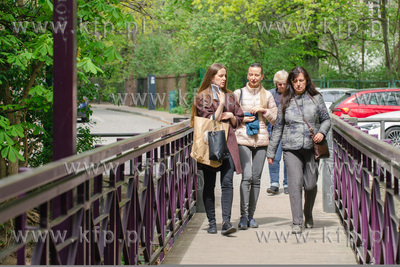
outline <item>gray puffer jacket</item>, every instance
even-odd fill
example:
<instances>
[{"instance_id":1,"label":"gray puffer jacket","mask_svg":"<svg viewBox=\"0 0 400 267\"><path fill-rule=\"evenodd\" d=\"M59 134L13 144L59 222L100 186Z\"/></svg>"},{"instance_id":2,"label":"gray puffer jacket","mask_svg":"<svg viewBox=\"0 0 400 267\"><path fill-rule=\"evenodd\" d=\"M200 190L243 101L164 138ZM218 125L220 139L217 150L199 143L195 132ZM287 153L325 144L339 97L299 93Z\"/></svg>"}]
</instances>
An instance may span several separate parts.
<instances>
[{"instance_id":1,"label":"gray puffer jacket","mask_svg":"<svg viewBox=\"0 0 400 267\"><path fill-rule=\"evenodd\" d=\"M313 143L311 134L298 109L294 99L291 99L290 105L286 109L284 119L283 117L281 105L278 109L278 113L268 148L267 153L267 158L274 158L280 141L282 138L282 150L298 150L302 148L307 149L313 148ZM313 129L315 134L319 132L326 136L331 124L330 121L330 117L322 96L318 94L312 97L306 92L301 95L295 95L299 106L302 111L305 118Z\"/></svg>"}]
</instances>

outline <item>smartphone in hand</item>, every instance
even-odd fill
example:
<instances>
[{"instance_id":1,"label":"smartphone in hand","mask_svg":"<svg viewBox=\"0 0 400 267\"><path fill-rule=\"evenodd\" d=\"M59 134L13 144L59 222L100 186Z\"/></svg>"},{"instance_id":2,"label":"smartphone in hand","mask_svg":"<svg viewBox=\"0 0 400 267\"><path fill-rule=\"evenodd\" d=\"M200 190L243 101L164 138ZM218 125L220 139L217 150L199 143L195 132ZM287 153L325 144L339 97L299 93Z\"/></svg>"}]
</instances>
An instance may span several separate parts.
<instances>
[{"instance_id":1,"label":"smartphone in hand","mask_svg":"<svg viewBox=\"0 0 400 267\"><path fill-rule=\"evenodd\" d=\"M213 93L213 97L216 101L218 98L217 92L218 93L220 93L218 85L212 84L211 85L211 89Z\"/></svg>"},{"instance_id":2,"label":"smartphone in hand","mask_svg":"<svg viewBox=\"0 0 400 267\"><path fill-rule=\"evenodd\" d=\"M217 85L213 84L211 84L211 89L212 87L213 92L218 92L219 94L219 87Z\"/></svg>"}]
</instances>

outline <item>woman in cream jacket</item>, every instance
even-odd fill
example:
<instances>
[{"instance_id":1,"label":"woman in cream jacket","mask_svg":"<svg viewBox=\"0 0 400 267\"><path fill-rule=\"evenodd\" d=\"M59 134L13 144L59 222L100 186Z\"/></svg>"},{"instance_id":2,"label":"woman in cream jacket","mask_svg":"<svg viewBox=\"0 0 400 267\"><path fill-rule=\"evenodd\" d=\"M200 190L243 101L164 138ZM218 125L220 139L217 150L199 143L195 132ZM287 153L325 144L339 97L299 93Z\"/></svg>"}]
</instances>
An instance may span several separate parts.
<instances>
[{"instance_id":1,"label":"woman in cream jacket","mask_svg":"<svg viewBox=\"0 0 400 267\"><path fill-rule=\"evenodd\" d=\"M253 219L260 190L260 183L261 175L266 157L267 147L269 143L269 139L266 121L270 123L274 124L277 116L277 108L272 94L264 88L261 84L263 77L263 70L261 64L255 63L249 67L247 77L249 81L244 88L235 90L235 94L243 111L247 115L236 131L236 136L239 147L239 153L242 170L242 178L240 190L241 204L241 216L238 228L245 231L248 227L257 228L259 224ZM254 124L258 118L259 131L249 131L249 123Z\"/></svg>"}]
</instances>

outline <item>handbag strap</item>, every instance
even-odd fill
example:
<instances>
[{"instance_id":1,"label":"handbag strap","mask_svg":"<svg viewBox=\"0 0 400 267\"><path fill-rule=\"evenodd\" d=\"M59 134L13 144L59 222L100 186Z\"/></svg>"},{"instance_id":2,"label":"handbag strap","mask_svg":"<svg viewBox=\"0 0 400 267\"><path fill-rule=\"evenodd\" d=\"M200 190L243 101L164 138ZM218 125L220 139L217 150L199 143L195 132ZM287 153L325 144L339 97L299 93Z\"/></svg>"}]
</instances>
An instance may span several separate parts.
<instances>
[{"instance_id":1,"label":"handbag strap","mask_svg":"<svg viewBox=\"0 0 400 267\"><path fill-rule=\"evenodd\" d=\"M218 130L218 126L216 125L215 114L215 112L212 116L213 121L213 125L212 132L216 132L214 131ZM221 129L223 129L222 123L221 125L220 123Z\"/></svg>"},{"instance_id":2,"label":"handbag strap","mask_svg":"<svg viewBox=\"0 0 400 267\"><path fill-rule=\"evenodd\" d=\"M295 102L300 113L304 122L305 122L308 127L308 128L310 131L313 136L314 134L314 132L312 128L307 121L304 116L301 110L295 97L294 98Z\"/></svg>"}]
</instances>

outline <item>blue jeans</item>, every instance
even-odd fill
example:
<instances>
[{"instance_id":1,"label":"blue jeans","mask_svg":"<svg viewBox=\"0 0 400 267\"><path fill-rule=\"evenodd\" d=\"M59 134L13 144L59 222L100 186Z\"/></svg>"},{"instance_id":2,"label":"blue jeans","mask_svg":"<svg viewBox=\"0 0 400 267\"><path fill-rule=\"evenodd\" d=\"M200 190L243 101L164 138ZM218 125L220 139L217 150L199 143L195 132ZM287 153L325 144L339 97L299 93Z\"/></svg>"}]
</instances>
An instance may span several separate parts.
<instances>
[{"instance_id":1,"label":"blue jeans","mask_svg":"<svg viewBox=\"0 0 400 267\"><path fill-rule=\"evenodd\" d=\"M274 160L274 161L272 166L269 166L269 170L271 186L279 187L279 177L280 167L280 163L282 156L282 145L280 141ZM287 187L287 175L286 164L284 164L284 172L283 187Z\"/></svg>"}]
</instances>

